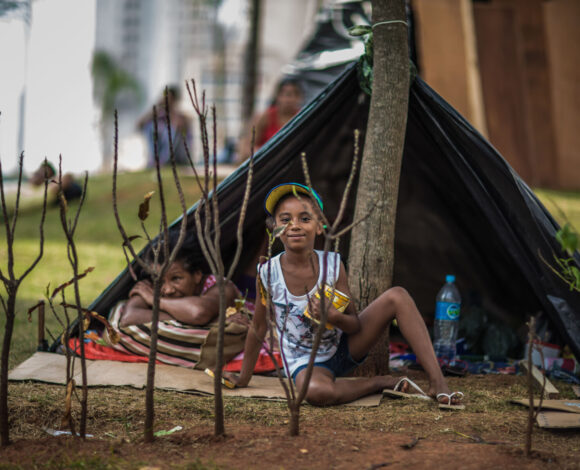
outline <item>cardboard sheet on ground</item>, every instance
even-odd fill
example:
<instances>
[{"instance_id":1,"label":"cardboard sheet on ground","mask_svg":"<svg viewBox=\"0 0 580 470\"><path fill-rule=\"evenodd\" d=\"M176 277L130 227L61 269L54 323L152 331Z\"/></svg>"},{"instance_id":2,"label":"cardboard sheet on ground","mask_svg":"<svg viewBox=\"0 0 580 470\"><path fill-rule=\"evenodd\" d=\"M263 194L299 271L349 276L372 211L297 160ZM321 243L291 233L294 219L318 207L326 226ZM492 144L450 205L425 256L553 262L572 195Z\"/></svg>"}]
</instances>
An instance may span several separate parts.
<instances>
[{"instance_id":1,"label":"cardboard sheet on ground","mask_svg":"<svg viewBox=\"0 0 580 470\"><path fill-rule=\"evenodd\" d=\"M580 413L580 400L568 400L564 399L560 400L553 400L549 399L547 400L543 400L541 405L542 409L546 409L555 410L573 413ZM512 403L521 404L519 405L529 406L529 399L518 399L516 400L512 400ZM536 408L539 404L539 399L535 399L533 404Z\"/></svg>"},{"instance_id":2,"label":"cardboard sheet on ground","mask_svg":"<svg viewBox=\"0 0 580 470\"><path fill-rule=\"evenodd\" d=\"M128 363L102 360L96 361L87 360L87 378L89 386L130 386L136 388L144 388L146 384L147 363ZM16 381L23 381L30 380L65 385L66 377L66 357L58 354L41 352L35 354L12 370L9 374L9 380ZM201 371L174 366L158 364L156 368L155 384L157 389L171 390L209 395L213 394L213 379ZM223 396L229 396L275 400L285 400L284 392L277 378L256 375L252 379L249 387L230 390L223 387ZM376 394L354 401L348 405L354 406L379 406L382 395ZM75 378L77 385L81 383L80 361L77 361Z\"/></svg>"},{"instance_id":3,"label":"cardboard sheet on ground","mask_svg":"<svg viewBox=\"0 0 580 470\"><path fill-rule=\"evenodd\" d=\"M553 411L539 412L536 420L539 426L543 428L554 429L567 429L580 428L580 414L574 413Z\"/></svg>"}]
</instances>

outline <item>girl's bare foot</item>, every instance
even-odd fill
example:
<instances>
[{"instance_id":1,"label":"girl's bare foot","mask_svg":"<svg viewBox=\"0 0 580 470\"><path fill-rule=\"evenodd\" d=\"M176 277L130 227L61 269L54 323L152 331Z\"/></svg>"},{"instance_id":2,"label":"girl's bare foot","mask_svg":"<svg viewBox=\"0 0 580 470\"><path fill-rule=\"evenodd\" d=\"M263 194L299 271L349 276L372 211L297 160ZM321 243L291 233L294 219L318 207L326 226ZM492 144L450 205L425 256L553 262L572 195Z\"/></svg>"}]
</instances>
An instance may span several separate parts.
<instances>
[{"instance_id":1,"label":"girl's bare foot","mask_svg":"<svg viewBox=\"0 0 580 470\"><path fill-rule=\"evenodd\" d=\"M452 393L449 388L445 380L434 383L431 384L428 391L428 395L437 401L441 404L448 405L457 405L461 403L461 399L464 395L460 392L456 392Z\"/></svg>"},{"instance_id":2,"label":"girl's bare foot","mask_svg":"<svg viewBox=\"0 0 580 470\"><path fill-rule=\"evenodd\" d=\"M397 390L404 393L407 393L409 388L409 383L406 381L402 381L399 385L400 379L400 377L395 377L388 375L385 376L378 376L376 377L379 390L389 389L393 390L399 383Z\"/></svg>"}]
</instances>

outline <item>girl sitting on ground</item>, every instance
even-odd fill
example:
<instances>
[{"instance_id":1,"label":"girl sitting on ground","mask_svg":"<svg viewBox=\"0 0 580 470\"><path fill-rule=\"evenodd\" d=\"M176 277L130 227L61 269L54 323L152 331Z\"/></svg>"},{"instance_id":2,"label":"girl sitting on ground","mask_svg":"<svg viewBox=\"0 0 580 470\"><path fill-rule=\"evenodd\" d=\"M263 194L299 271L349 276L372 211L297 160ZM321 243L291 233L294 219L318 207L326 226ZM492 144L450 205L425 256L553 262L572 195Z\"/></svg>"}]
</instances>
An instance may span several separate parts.
<instances>
[{"instance_id":1,"label":"girl sitting on ground","mask_svg":"<svg viewBox=\"0 0 580 470\"><path fill-rule=\"evenodd\" d=\"M286 183L273 188L266 197L265 208L277 229L285 251L258 267L256 307L250 332L247 336L244 360L239 377L228 373L229 378L239 387L247 386L252 376L253 366L267 329L266 290L271 297L275 318L275 325L284 359L286 372L300 390L305 380L307 366L317 328L325 328L315 360L306 396L307 401L315 405L331 405L352 401L366 395L394 388L400 383L400 391L406 392L410 383L408 379L401 381L391 376L361 377L346 381L337 381L335 377L344 376L364 361L369 351L392 321L396 319L402 333L409 343L428 376L430 384L428 394L443 404L457 404L462 396L461 392L451 393L439 367L424 321L407 291L399 287L390 288L358 314L352 301L342 313L332 305L328 306L327 320L329 327L318 325L321 315L320 304L315 295L324 282L350 297L346 271L338 253L324 253L314 249L315 238L322 233L323 228L318 216L323 207L321 199L314 190L297 183Z\"/></svg>"}]
</instances>

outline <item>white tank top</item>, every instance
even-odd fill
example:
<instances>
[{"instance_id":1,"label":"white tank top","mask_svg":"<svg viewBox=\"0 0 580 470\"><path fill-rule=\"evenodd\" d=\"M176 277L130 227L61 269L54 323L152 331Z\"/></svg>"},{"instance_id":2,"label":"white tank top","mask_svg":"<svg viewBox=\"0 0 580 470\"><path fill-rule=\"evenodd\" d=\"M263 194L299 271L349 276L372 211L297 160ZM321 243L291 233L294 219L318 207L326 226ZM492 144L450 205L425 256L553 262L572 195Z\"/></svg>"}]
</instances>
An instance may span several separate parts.
<instances>
[{"instance_id":1,"label":"white tank top","mask_svg":"<svg viewBox=\"0 0 580 470\"><path fill-rule=\"evenodd\" d=\"M317 285L308 293L297 297L288 291L280 264L281 253L262 265L257 266L262 284L270 293L275 310L276 326L280 348L287 368L286 373L291 376L297 368L308 363L317 326L307 317L303 313L308 304L308 298L312 298L323 281L324 251L314 250L317 255L320 269ZM330 330L325 329L321 339L315 362L322 362L331 358L336 352L342 333L340 329L334 328ZM327 272L325 283L332 287L336 284L340 271L340 254L333 252L327 252Z\"/></svg>"}]
</instances>

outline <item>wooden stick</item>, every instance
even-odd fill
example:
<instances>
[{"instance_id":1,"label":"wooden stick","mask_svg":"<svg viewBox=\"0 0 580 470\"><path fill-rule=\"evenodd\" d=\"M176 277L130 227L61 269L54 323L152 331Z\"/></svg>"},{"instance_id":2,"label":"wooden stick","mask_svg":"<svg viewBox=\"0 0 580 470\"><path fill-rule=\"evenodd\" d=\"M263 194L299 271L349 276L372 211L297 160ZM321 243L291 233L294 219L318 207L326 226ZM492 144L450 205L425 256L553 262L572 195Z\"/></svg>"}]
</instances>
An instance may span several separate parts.
<instances>
[{"instance_id":1,"label":"wooden stick","mask_svg":"<svg viewBox=\"0 0 580 470\"><path fill-rule=\"evenodd\" d=\"M47 351L47 346L44 333L45 329L45 302L42 300L39 306L38 311L38 336L37 351Z\"/></svg>"},{"instance_id":2,"label":"wooden stick","mask_svg":"<svg viewBox=\"0 0 580 470\"><path fill-rule=\"evenodd\" d=\"M531 369L532 376L536 382L539 387L542 388L545 379L545 384L544 391L545 395L549 398L558 398L559 392L555 386L549 381L535 365L532 365L532 371ZM527 370L528 364L524 361L520 364Z\"/></svg>"}]
</instances>

